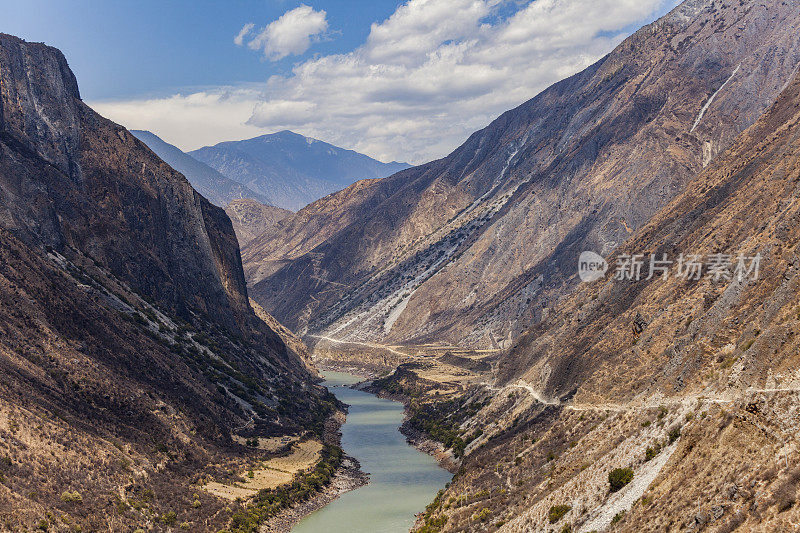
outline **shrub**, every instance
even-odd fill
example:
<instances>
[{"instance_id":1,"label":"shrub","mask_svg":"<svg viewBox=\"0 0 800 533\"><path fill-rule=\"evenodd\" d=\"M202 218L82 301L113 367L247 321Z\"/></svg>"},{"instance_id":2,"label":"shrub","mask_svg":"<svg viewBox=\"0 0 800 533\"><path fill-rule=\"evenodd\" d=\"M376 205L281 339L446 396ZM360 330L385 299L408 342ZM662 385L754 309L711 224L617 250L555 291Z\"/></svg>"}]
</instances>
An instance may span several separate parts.
<instances>
[{"instance_id":1,"label":"shrub","mask_svg":"<svg viewBox=\"0 0 800 533\"><path fill-rule=\"evenodd\" d=\"M170 511L161 516L161 520L165 525L170 526L174 526L177 521L177 515L174 511Z\"/></svg>"},{"instance_id":2,"label":"shrub","mask_svg":"<svg viewBox=\"0 0 800 533\"><path fill-rule=\"evenodd\" d=\"M64 491L61 495L61 500L66 503L82 503L82 496L79 492L75 491L74 492Z\"/></svg>"},{"instance_id":3,"label":"shrub","mask_svg":"<svg viewBox=\"0 0 800 533\"><path fill-rule=\"evenodd\" d=\"M571 510L571 506L567 505L557 505L551 507L548 512L548 518L550 523L553 524L557 523L565 514Z\"/></svg>"},{"instance_id":4,"label":"shrub","mask_svg":"<svg viewBox=\"0 0 800 533\"><path fill-rule=\"evenodd\" d=\"M670 430L668 434L669 444L673 443L680 437L681 433L681 428L679 427L675 427Z\"/></svg>"},{"instance_id":5,"label":"shrub","mask_svg":"<svg viewBox=\"0 0 800 533\"><path fill-rule=\"evenodd\" d=\"M645 457L645 461L649 461L657 456L658 452L657 450L652 447L648 447L646 450Z\"/></svg>"},{"instance_id":6,"label":"shrub","mask_svg":"<svg viewBox=\"0 0 800 533\"><path fill-rule=\"evenodd\" d=\"M487 508L485 507L473 515L473 519L475 520L482 521L482 522L487 520L491 514L491 511Z\"/></svg>"},{"instance_id":7,"label":"shrub","mask_svg":"<svg viewBox=\"0 0 800 533\"><path fill-rule=\"evenodd\" d=\"M619 522L624 516L626 512L625 510L622 510L614 516L611 522L611 524L615 524Z\"/></svg>"},{"instance_id":8,"label":"shrub","mask_svg":"<svg viewBox=\"0 0 800 533\"><path fill-rule=\"evenodd\" d=\"M634 471L630 468L617 468L609 472L608 476L611 492L616 492L632 481L634 476Z\"/></svg>"}]
</instances>

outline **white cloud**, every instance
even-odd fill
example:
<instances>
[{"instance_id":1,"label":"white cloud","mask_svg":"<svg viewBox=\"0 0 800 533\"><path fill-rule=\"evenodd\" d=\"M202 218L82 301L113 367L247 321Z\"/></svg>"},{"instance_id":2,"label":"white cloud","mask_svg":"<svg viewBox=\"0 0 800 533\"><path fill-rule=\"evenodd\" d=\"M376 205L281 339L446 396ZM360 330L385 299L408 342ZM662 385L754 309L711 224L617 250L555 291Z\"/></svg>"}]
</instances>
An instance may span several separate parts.
<instances>
[{"instance_id":1,"label":"white cloud","mask_svg":"<svg viewBox=\"0 0 800 533\"><path fill-rule=\"evenodd\" d=\"M255 24L251 22L244 25L240 31L234 38L234 43L238 46L242 46L244 42L244 38L251 32L255 25Z\"/></svg>"},{"instance_id":2,"label":"white cloud","mask_svg":"<svg viewBox=\"0 0 800 533\"><path fill-rule=\"evenodd\" d=\"M250 87L228 91L224 101L207 92L188 103L195 95L136 103L130 111L146 112L153 117L149 128L182 146L195 147L212 137L216 141L247 136L246 131L268 132L287 128L386 160L398 159L418 163L446 155L471 133L489 123L495 116L529 99L549 85L590 65L621 41L628 26L639 23L678 0L536 0L528 3L515 0L408 0L383 22L373 24L364 44L348 53L323 56L298 63L287 76L273 76L257 92ZM290 44L291 38L282 35L270 46L266 37L253 46L273 55L307 48L308 43ZM202 114L210 119L205 127L190 115L206 104ZM318 13L305 6L289 12L266 28L259 36L290 14L304 8L304 14ZM111 118L125 122L112 106L104 108ZM185 118L191 123L182 129L172 122ZM179 139L165 133L181 131ZM148 108L161 109L161 113L144 111ZM299 34L309 35L308 25Z\"/></svg>"},{"instance_id":3,"label":"white cloud","mask_svg":"<svg viewBox=\"0 0 800 533\"><path fill-rule=\"evenodd\" d=\"M279 18L269 24L250 40L248 47L254 50L262 50L267 58L274 61L292 55L299 55L305 52L312 44L312 39L317 38L328 29L327 15L324 10L316 11L308 5L302 5L294 9L286 12ZM253 23L245 25L235 39L236 44L242 44L244 37L252 29Z\"/></svg>"}]
</instances>

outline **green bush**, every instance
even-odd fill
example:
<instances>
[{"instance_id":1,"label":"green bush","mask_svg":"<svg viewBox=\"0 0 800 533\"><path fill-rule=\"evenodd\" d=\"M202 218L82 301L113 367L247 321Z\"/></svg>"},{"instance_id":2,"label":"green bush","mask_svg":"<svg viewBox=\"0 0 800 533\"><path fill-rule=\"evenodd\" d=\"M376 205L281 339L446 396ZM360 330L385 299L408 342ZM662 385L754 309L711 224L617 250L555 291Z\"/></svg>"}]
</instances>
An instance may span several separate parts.
<instances>
[{"instance_id":1,"label":"green bush","mask_svg":"<svg viewBox=\"0 0 800 533\"><path fill-rule=\"evenodd\" d=\"M658 451L652 447L648 447L646 450L645 457L645 461L649 461L656 457L658 453Z\"/></svg>"},{"instance_id":2,"label":"green bush","mask_svg":"<svg viewBox=\"0 0 800 533\"><path fill-rule=\"evenodd\" d=\"M162 515L161 520L165 525L170 526L174 526L177 521L177 515L174 511L170 511Z\"/></svg>"},{"instance_id":3,"label":"green bush","mask_svg":"<svg viewBox=\"0 0 800 533\"><path fill-rule=\"evenodd\" d=\"M482 522L487 520L491 514L491 510L485 507L481 509L481 510L474 514L472 518L475 520L481 521Z\"/></svg>"},{"instance_id":4,"label":"green bush","mask_svg":"<svg viewBox=\"0 0 800 533\"><path fill-rule=\"evenodd\" d=\"M82 503L82 496L79 492L75 491L74 492L64 491L61 495L61 500L66 503Z\"/></svg>"},{"instance_id":5,"label":"green bush","mask_svg":"<svg viewBox=\"0 0 800 533\"><path fill-rule=\"evenodd\" d=\"M571 506L567 505L557 505L551 507L548 512L548 518L550 523L554 524L560 520L565 514L571 510Z\"/></svg>"},{"instance_id":6,"label":"green bush","mask_svg":"<svg viewBox=\"0 0 800 533\"><path fill-rule=\"evenodd\" d=\"M615 524L619 522L624 516L626 512L625 510L622 510L614 516L611 522L611 524Z\"/></svg>"},{"instance_id":7,"label":"green bush","mask_svg":"<svg viewBox=\"0 0 800 533\"><path fill-rule=\"evenodd\" d=\"M609 472L608 476L611 492L616 492L632 481L634 476L634 471L630 468L617 468Z\"/></svg>"},{"instance_id":8,"label":"green bush","mask_svg":"<svg viewBox=\"0 0 800 533\"><path fill-rule=\"evenodd\" d=\"M680 427L675 427L670 430L668 435L669 443L670 444L674 443L680 436L681 435L681 431Z\"/></svg>"}]
</instances>

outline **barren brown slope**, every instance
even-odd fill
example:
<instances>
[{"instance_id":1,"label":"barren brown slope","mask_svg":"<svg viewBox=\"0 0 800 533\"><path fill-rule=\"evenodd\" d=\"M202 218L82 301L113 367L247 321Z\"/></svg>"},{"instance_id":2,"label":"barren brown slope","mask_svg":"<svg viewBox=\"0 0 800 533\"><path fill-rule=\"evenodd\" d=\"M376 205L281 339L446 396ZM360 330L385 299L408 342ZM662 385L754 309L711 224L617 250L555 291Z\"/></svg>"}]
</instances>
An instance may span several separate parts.
<instances>
[{"instance_id":1,"label":"barren brown slope","mask_svg":"<svg viewBox=\"0 0 800 533\"><path fill-rule=\"evenodd\" d=\"M705 271L700 280L688 280L671 269L669 277L637 281L608 279L581 286L542 322L524 335L502 362L499 392L491 393L489 405L465 425L467 433L479 428L485 432L470 447L462 470L427 519L447 519L444 531L456 531L478 521L488 531L545 531L570 526L573 531L795 531L800 515L798 492L800 446L796 413L800 398L800 318L797 295L800 282L800 77L783 92L773 107L666 207L611 257L612 264L621 254L716 255L763 255L759 276L716 280ZM614 468L632 468L632 483L611 494L608 475ZM541 394L552 403L546 406L535 399ZM640 317L641 333L632 327ZM554 515L555 506L567 506Z\"/></svg>"},{"instance_id":2,"label":"barren brown slope","mask_svg":"<svg viewBox=\"0 0 800 533\"><path fill-rule=\"evenodd\" d=\"M606 57L584 71L549 88L515 110L507 112L444 159L388 177L355 194L340 192L330 207L358 210L342 214L326 210L310 216L335 223L322 243L314 235L315 224L297 224L288 218L269 239L253 241L243 253L254 299L291 328L351 340L366 339L396 343L429 340L476 345L507 345L570 288L573 249L612 250L680 191L693 176L770 105L795 72L800 56L800 11L797 2L719 2L689 0L662 19L638 31ZM275 246L281 239L292 244Z\"/></svg>"},{"instance_id":3,"label":"barren brown slope","mask_svg":"<svg viewBox=\"0 0 800 533\"><path fill-rule=\"evenodd\" d=\"M290 211L275 206L264 204L254 199L235 199L225 206L225 211L232 223L240 245L244 246L256 237L273 227L281 220L292 214Z\"/></svg>"},{"instance_id":4,"label":"barren brown slope","mask_svg":"<svg viewBox=\"0 0 800 533\"><path fill-rule=\"evenodd\" d=\"M234 444L232 437L320 431L333 406L327 393L313 383L299 355L254 314L249 304L236 238L226 214L196 193L186 181L123 128L97 115L81 102L75 79L60 51L0 33L0 368L0 529L72 528L90 531L161 529L186 521L194 531L220 530L234 511L191 487L204 475L218 476L252 455L245 447Z\"/></svg>"}]
</instances>

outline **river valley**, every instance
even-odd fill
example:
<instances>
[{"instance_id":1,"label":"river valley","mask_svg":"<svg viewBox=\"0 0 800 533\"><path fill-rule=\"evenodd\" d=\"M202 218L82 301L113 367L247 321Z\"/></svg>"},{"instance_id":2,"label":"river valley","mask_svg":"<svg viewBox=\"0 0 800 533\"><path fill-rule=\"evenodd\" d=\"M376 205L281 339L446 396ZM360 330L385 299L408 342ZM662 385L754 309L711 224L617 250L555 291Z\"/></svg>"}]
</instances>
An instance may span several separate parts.
<instances>
[{"instance_id":1,"label":"river valley","mask_svg":"<svg viewBox=\"0 0 800 533\"><path fill-rule=\"evenodd\" d=\"M346 422L342 427L342 447L347 454L356 458L361 464L362 470L370 475L369 484L343 495L323 508L304 518L292 529L293 533L340 532L356 533L360 532L397 533L408 531L415 521L415 514L423 511L450 479L451 474L437 465L434 459L410 446L399 430L403 417L403 406L398 402L382 399L368 393L352 389L348 386L361 381L357 376L339 372L323 372L326 386L342 401L350 406Z\"/></svg>"}]
</instances>

